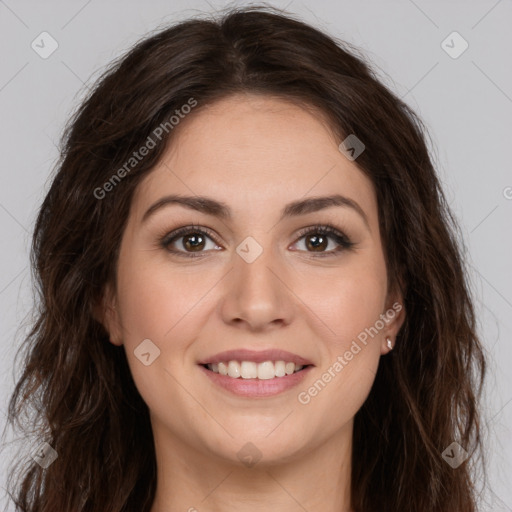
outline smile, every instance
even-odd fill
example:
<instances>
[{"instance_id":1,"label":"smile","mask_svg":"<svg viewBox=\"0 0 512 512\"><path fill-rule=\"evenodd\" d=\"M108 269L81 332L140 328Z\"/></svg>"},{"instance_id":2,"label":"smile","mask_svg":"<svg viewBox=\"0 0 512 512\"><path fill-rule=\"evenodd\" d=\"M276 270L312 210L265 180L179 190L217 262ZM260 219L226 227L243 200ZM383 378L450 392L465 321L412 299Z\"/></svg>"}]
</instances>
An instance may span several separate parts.
<instances>
[{"instance_id":1,"label":"smile","mask_svg":"<svg viewBox=\"0 0 512 512\"><path fill-rule=\"evenodd\" d=\"M217 389L226 391L230 394L245 398L258 399L268 398L279 395L296 387L303 381L315 365L302 366L291 363L288 367L288 372L293 368L292 373L287 373L286 368L287 363L283 361L266 361L259 363L248 361L240 362L233 360L226 363L219 363L201 364L197 366ZM219 370L230 372L233 376L221 374ZM275 374L281 375L284 363L284 375L280 377ZM216 365L217 371L213 371Z\"/></svg>"},{"instance_id":2,"label":"smile","mask_svg":"<svg viewBox=\"0 0 512 512\"><path fill-rule=\"evenodd\" d=\"M266 361L258 363L251 361L243 361L239 362L235 360L229 361L202 365L209 370L215 373L233 378L268 380L278 377L284 377L302 370L305 366L296 364L293 362L286 362L281 360L277 361Z\"/></svg>"}]
</instances>

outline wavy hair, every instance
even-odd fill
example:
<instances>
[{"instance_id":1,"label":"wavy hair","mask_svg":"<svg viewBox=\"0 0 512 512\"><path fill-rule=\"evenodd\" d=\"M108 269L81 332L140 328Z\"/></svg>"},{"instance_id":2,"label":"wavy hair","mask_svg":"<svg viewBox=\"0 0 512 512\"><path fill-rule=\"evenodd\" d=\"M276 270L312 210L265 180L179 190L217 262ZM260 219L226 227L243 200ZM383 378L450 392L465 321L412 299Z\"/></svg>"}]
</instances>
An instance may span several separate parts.
<instances>
[{"instance_id":1,"label":"wavy hair","mask_svg":"<svg viewBox=\"0 0 512 512\"><path fill-rule=\"evenodd\" d=\"M135 187L154 167L177 131L165 130L158 144L113 186L109 194L98 193L160 126L193 97L198 104L196 110L240 91L271 95L318 109L340 141L354 133L367 146L356 162L375 187L390 286L402 290L406 317L392 353L381 360L370 395L355 416L351 488L353 509L359 512L475 512L477 503L476 470L484 463L479 406L487 362L478 335L459 228L447 204L428 149L427 130L415 113L381 82L360 51L282 11L264 6L230 8L216 17L197 17L181 21L147 36L109 66L73 114L62 136L60 157L36 220L31 249L31 262L37 290L35 317L18 355L23 351L23 367L8 405L9 422L53 446L59 457L45 470L31 458L10 474L10 496L19 512L149 512L156 490L156 461L148 409L134 385L123 347L114 346L94 313L107 283L114 285L119 248ZM440 454L455 440L468 452L470 458L454 470Z\"/></svg>"}]
</instances>

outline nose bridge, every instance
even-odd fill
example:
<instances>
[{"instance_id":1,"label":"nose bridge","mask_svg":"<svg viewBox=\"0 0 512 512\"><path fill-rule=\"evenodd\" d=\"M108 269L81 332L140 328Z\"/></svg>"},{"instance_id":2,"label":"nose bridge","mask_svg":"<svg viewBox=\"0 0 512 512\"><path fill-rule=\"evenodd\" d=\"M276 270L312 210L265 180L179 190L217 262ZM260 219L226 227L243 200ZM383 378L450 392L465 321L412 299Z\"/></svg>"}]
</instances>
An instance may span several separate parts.
<instances>
[{"instance_id":1,"label":"nose bridge","mask_svg":"<svg viewBox=\"0 0 512 512\"><path fill-rule=\"evenodd\" d=\"M225 322L243 321L255 328L262 328L267 324L274 323L279 320L287 323L291 320L292 305L290 292L283 282L284 274L282 270L282 266L270 244L271 236L260 236L258 241L255 237L249 236L238 245L234 257L234 266L224 302L224 308Z\"/></svg>"}]
</instances>

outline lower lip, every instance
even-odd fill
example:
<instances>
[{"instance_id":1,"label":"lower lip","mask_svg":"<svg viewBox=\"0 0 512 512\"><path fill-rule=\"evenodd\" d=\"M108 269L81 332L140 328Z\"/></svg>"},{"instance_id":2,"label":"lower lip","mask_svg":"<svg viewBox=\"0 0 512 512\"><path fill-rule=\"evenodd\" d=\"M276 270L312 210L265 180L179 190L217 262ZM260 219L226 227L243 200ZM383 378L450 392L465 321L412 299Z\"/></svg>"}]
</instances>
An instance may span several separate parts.
<instances>
[{"instance_id":1,"label":"lower lip","mask_svg":"<svg viewBox=\"0 0 512 512\"><path fill-rule=\"evenodd\" d=\"M265 380L255 379L234 378L216 373L200 365L199 368L217 385L236 395L241 396L255 398L259 398L275 396L296 386L302 381L314 366L309 366L300 371L296 372L292 374Z\"/></svg>"}]
</instances>

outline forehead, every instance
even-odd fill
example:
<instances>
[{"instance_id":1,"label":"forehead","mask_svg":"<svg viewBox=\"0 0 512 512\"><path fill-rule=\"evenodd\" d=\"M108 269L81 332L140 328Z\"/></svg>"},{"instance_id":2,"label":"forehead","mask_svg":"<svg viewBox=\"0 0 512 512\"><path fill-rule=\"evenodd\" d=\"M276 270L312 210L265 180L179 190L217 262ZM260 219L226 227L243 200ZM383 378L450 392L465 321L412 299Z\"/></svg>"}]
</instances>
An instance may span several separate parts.
<instances>
[{"instance_id":1,"label":"forehead","mask_svg":"<svg viewBox=\"0 0 512 512\"><path fill-rule=\"evenodd\" d=\"M262 209L269 209L308 196L328 195L339 193L349 197L362 204L370 218L376 211L376 199L372 183L354 162L348 160L338 149L339 142L328 125L325 116L313 109L308 109L283 99L259 95L244 94L231 96L194 112L183 120L159 163L138 187L134 200L139 210L166 193L212 196L233 206L240 214L250 206L251 215Z\"/></svg>"}]
</instances>

